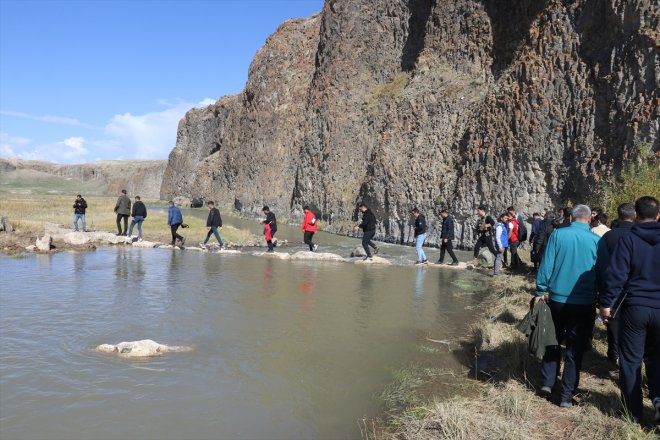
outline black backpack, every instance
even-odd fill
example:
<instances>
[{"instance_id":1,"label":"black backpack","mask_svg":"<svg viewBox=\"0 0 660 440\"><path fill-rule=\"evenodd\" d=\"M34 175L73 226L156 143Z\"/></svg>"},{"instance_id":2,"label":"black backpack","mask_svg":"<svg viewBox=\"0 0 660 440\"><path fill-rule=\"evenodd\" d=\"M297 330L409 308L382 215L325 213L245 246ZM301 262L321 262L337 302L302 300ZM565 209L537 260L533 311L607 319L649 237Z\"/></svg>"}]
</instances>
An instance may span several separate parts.
<instances>
[{"instance_id":1,"label":"black backpack","mask_svg":"<svg viewBox=\"0 0 660 440\"><path fill-rule=\"evenodd\" d=\"M523 220L521 215L517 216L518 224L518 239L521 243L527 240L528 234L524 219Z\"/></svg>"}]
</instances>

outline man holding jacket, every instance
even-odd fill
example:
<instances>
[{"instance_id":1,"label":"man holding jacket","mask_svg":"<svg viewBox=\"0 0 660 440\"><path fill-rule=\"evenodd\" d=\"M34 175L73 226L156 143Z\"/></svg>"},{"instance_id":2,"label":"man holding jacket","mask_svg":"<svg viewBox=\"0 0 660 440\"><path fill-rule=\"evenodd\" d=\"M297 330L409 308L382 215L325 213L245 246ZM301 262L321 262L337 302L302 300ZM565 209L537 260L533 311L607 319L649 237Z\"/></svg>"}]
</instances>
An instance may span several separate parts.
<instances>
[{"instance_id":1,"label":"man holding jacket","mask_svg":"<svg viewBox=\"0 0 660 440\"><path fill-rule=\"evenodd\" d=\"M183 217L180 209L175 205L174 201L170 201L168 211L168 224L171 229L172 242L172 246L175 246L177 239L181 241L181 247L185 246L185 238L177 233L178 228L182 225L183 221Z\"/></svg>"},{"instance_id":2,"label":"man holding jacket","mask_svg":"<svg viewBox=\"0 0 660 440\"><path fill-rule=\"evenodd\" d=\"M660 231L659 201L653 197L645 196L637 200L635 204L637 223L630 228L630 232L618 240L607 272L606 291L599 297L601 318L607 319L612 316L614 307L618 305L619 311L616 317L619 328L619 384L626 409L635 423L641 423L643 410L641 367L642 359L645 363L648 382L649 395L655 410L655 422L660 421Z\"/></svg>"},{"instance_id":3,"label":"man holding jacket","mask_svg":"<svg viewBox=\"0 0 660 440\"><path fill-rule=\"evenodd\" d=\"M441 247L439 259L437 264L443 264L445 252L446 251L452 259L452 263L449 265L456 266L459 262L453 250L452 240L454 239L454 225L453 218L449 215L448 210L444 209L439 212L443 220L441 230Z\"/></svg>"}]
</instances>

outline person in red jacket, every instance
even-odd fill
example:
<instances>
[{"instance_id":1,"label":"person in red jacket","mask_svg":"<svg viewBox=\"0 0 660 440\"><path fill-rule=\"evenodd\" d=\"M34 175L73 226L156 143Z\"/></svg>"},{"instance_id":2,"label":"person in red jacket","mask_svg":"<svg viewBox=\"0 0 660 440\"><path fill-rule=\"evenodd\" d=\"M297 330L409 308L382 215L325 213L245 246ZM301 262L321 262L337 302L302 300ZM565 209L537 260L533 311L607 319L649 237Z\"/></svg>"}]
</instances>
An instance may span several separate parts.
<instances>
[{"instance_id":1,"label":"person in red jacket","mask_svg":"<svg viewBox=\"0 0 660 440\"><path fill-rule=\"evenodd\" d=\"M304 243L309 246L310 251L315 252L319 245L312 243L313 236L317 230L318 223L315 215L310 209L308 205L303 206L304 213L304 217L301 226L304 233Z\"/></svg>"},{"instance_id":2,"label":"person in red jacket","mask_svg":"<svg viewBox=\"0 0 660 440\"><path fill-rule=\"evenodd\" d=\"M266 241L268 245L268 251L266 251L270 253L274 252L274 249L272 241L273 236L272 235L272 230L270 225L267 220L263 220L262 223L264 228L263 233Z\"/></svg>"}]
</instances>

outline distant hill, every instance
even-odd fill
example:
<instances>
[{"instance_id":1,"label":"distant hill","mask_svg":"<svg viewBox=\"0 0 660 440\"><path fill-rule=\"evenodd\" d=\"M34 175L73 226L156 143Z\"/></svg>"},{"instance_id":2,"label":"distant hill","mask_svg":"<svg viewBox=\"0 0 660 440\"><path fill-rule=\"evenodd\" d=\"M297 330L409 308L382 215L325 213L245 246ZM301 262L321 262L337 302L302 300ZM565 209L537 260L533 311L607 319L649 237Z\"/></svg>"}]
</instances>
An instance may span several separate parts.
<instances>
[{"instance_id":1,"label":"distant hill","mask_svg":"<svg viewBox=\"0 0 660 440\"><path fill-rule=\"evenodd\" d=\"M43 161L35 161L12 158L0 158L0 194L52 194L115 195L122 189L127 189L129 195L139 195L145 198L158 199L166 162L162 160L98 161L86 164L59 164Z\"/></svg>"}]
</instances>

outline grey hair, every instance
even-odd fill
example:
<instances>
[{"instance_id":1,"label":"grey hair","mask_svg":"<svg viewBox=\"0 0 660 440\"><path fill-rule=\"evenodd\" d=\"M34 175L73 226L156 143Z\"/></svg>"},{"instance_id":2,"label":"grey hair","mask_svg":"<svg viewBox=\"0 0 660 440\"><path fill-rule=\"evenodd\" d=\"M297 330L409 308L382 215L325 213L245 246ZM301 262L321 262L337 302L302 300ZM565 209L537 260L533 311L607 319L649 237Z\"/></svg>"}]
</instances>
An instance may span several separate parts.
<instances>
[{"instance_id":1,"label":"grey hair","mask_svg":"<svg viewBox=\"0 0 660 440\"><path fill-rule=\"evenodd\" d=\"M591 217L591 209L589 206L580 204L573 207L571 214L572 214L574 220L583 219L590 219Z\"/></svg>"}]
</instances>

